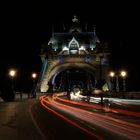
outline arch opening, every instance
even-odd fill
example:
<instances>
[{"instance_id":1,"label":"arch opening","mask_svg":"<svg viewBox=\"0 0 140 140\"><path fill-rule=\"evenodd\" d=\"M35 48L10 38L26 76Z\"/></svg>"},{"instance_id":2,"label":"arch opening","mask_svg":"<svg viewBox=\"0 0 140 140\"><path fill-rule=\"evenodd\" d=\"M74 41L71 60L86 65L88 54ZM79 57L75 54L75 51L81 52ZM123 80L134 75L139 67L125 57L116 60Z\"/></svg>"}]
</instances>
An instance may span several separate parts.
<instances>
[{"instance_id":1,"label":"arch opening","mask_svg":"<svg viewBox=\"0 0 140 140\"><path fill-rule=\"evenodd\" d=\"M52 76L52 77L49 82L50 85L51 83L51 87L49 84L49 91L55 91L59 92L71 90L74 86L77 86L81 88L81 90L88 91L94 88L95 88L96 84L96 80L95 73L93 70L89 69L84 69L86 70L81 69L74 67L76 68L72 67L74 68L68 68L61 70Z\"/></svg>"}]
</instances>

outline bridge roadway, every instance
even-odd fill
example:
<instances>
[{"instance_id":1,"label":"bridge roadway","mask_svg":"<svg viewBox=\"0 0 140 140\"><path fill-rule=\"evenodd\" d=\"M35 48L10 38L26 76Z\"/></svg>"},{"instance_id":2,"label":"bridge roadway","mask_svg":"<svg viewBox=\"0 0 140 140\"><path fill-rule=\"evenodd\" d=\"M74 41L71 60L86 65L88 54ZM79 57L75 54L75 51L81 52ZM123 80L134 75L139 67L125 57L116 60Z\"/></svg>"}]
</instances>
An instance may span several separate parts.
<instances>
[{"instance_id":1,"label":"bridge roadway","mask_svg":"<svg viewBox=\"0 0 140 140\"><path fill-rule=\"evenodd\" d=\"M0 140L51 140L69 140L74 139L87 140L91 140L91 137L83 132L79 129L56 116L42 107L39 102L34 99L31 99L26 97L21 99L17 97L17 100L13 102L0 102Z\"/></svg>"},{"instance_id":2,"label":"bridge roadway","mask_svg":"<svg viewBox=\"0 0 140 140\"><path fill-rule=\"evenodd\" d=\"M80 102L75 102L60 98L56 95L52 97L46 96L40 98L41 102L41 105L47 110L48 110L57 116L69 123L78 128L83 132L87 134L92 137L92 139L102 139L111 140L109 139L118 140L139 140L140 138L140 121L139 123L140 117L140 112L130 111L121 109L109 108L105 108L98 105L92 104L87 104Z\"/></svg>"},{"instance_id":3,"label":"bridge roadway","mask_svg":"<svg viewBox=\"0 0 140 140\"><path fill-rule=\"evenodd\" d=\"M70 139L79 140L77 139L84 140L92 140L96 139L103 140L101 139L111 140L109 139L118 140L140 140L140 112L125 111L121 109L105 108L98 105L92 104L88 104L80 102L76 102L70 101L64 98L55 95L53 96L40 97L40 102L33 99L28 99L14 102L0 103L0 140L33 140L72 140Z\"/></svg>"},{"instance_id":4,"label":"bridge roadway","mask_svg":"<svg viewBox=\"0 0 140 140\"><path fill-rule=\"evenodd\" d=\"M43 139L39 130L38 126L36 126L33 118L31 114L31 107L35 102L35 100L33 99L23 99L25 100L20 100L13 102L0 102L0 140L43 140Z\"/></svg>"}]
</instances>

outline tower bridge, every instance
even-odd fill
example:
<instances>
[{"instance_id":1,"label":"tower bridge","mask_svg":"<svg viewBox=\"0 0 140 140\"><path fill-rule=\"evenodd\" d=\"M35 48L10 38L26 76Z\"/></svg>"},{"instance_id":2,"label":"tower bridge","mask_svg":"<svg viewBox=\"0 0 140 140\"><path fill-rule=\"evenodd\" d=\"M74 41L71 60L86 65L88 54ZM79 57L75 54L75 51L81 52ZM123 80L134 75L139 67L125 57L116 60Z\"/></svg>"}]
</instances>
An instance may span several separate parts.
<instances>
[{"instance_id":1,"label":"tower bridge","mask_svg":"<svg viewBox=\"0 0 140 140\"><path fill-rule=\"evenodd\" d=\"M109 89L108 69L109 71L109 55L108 46L100 42L96 34L96 31L95 26L92 31L88 32L87 30L82 30L80 27L79 21L75 15L72 20L72 24L69 30L65 30L61 32L56 32L52 31L52 36L49 41L47 45L44 45L41 49L41 57L43 65L42 64L42 69L38 83L38 87L37 87L40 92L49 92L53 90L62 91L67 91L72 85L77 84L81 85L82 88L90 91L96 88L102 88L102 87L106 82ZM103 81L105 82L100 82Z\"/></svg>"}]
</instances>

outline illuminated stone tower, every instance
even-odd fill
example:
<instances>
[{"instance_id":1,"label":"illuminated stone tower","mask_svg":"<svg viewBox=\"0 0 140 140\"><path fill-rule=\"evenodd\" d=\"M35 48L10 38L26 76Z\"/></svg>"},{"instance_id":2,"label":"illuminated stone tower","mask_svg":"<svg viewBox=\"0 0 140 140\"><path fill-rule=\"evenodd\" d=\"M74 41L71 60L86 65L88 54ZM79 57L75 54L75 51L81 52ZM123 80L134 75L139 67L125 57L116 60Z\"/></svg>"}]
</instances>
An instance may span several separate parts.
<instances>
[{"instance_id":1,"label":"illuminated stone tower","mask_svg":"<svg viewBox=\"0 0 140 140\"><path fill-rule=\"evenodd\" d=\"M75 84L80 84L84 89L88 90L92 90L96 88L102 88L103 90L103 85L110 85L108 84L108 80L109 58L108 45L104 43L100 43L100 42L96 34L96 30L94 25L92 31L82 30L79 25L79 21L75 15L72 21L72 25L69 30L66 30L66 29L62 32L56 32L52 31L52 36L49 41L47 45L43 45L41 49L41 57L43 65L38 84L38 89L42 92L49 92L52 90L63 91L67 91L68 88L72 88L70 87Z\"/></svg>"}]
</instances>

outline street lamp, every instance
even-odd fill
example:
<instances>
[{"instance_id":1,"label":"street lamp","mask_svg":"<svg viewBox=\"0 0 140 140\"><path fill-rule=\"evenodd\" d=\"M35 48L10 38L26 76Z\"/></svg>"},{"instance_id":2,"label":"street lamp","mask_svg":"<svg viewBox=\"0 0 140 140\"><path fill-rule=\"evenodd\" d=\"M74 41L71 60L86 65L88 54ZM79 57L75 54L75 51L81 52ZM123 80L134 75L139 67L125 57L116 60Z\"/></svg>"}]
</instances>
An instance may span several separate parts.
<instances>
[{"instance_id":1,"label":"street lamp","mask_svg":"<svg viewBox=\"0 0 140 140\"><path fill-rule=\"evenodd\" d=\"M111 91L113 91L114 87L113 79L115 76L115 74L112 70L109 74L109 75L111 78Z\"/></svg>"},{"instance_id":2,"label":"street lamp","mask_svg":"<svg viewBox=\"0 0 140 140\"><path fill-rule=\"evenodd\" d=\"M119 87L119 77L120 75L123 79L123 91L126 91L126 84L125 80L127 75L127 72L123 70L119 72L114 73L116 72L110 72L109 76L112 78L115 77L116 78L115 82L116 80L116 92L119 92L120 88Z\"/></svg>"},{"instance_id":3,"label":"street lamp","mask_svg":"<svg viewBox=\"0 0 140 140\"><path fill-rule=\"evenodd\" d=\"M37 76L37 74L36 73L32 73L32 77L35 81L35 79Z\"/></svg>"},{"instance_id":4,"label":"street lamp","mask_svg":"<svg viewBox=\"0 0 140 140\"><path fill-rule=\"evenodd\" d=\"M99 69L99 75L100 85L102 82L102 60L104 57L105 56L101 53L99 56L100 60ZM101 106L103 106L103 90L101 93Z\"/></svg>"},{"instance_id":5,"label":"street lamp","mask_svg":"<svg viewBox=\"0 0 140 140\"><path fill-rule=\"evenodd\" d=\"M35 79L37 78L37 74L36 73L32 73L33 82L33 86L32 91L33 97L37 96L34 94L36 94L35 91Z\"/></svg>"},{"instance_id":6,"label":"street lamp","mask_svg":"<svg viewBox=\"0 0 140 140\"><path fill-rule=\"evenodd\" d=\"M115 73L114 72L110 72L110 77L112 77L112 79L115 75Z\"/></svg>"},{"instance_id":7,"label":"street lamp","mask_svg":"<svg viewBox=\"0 0 140 140\"><path fill-rule=\"evenodd\" d=\"M121 75L123 79L123 90L125 93L126 89L126 83L125 79L126 81L127 72L125 71L121 71Z\"/></svg>"},{"instance_id":8,"label":"street lamp","mask_svg":"<svg viewBox=\"0 0 140 140\"><path fill-rule=\"evenodd\" d=\"M113 77L115 77L116 87L116 92L119 92L119 86L118 73L116 73L112 71L113 72L110 72L109 76L113 79ZM113 80L111 81L113 82Z\"/></svg>"},{"instance_id":9,"label":"street lamp","mask_svg":"<svg viewBox=\"0 0 140 140\"><path fill-rule=\"evenodd\" d=\"M9 74L12 80L12 91L14 91L14 80L13 80L16 75L16 70L13 69L9 71Z\"/></svg>"},{"instance_id":10,"label":"street lamp","mask_svg":"<svg viewBox=\"0 0 140 140\"><path fill-rule=\"evenodd\" d=\"M116 88L116 92L119 92L119 77L118 72L114 73L116 72L110 72L110 74L109 74L111 78L115 77L115 82Z\"/></svg>"}]
</instances>

